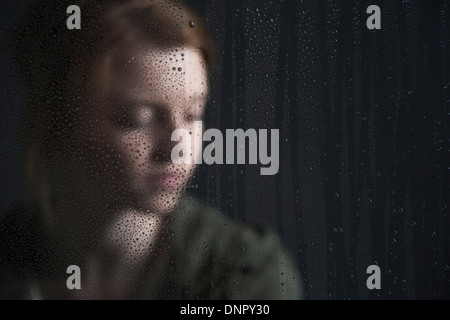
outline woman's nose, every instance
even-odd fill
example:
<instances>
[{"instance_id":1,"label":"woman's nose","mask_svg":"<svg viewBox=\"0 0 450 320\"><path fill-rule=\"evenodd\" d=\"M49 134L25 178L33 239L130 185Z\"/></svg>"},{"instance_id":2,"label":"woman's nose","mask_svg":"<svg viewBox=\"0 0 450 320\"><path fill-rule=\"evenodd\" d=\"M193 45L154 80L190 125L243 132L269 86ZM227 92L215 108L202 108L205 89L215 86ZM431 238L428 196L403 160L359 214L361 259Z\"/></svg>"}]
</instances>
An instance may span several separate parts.
<instances>
[{"instance_id":1,"label":"woman's nose","mask_svg":"<svg viewBox=\"0 0 450 320\"><path fill-rule=\"evenodd\" d=\"M161 131L157 138L156 145L152 154L152 161L157 162L166 163L172 161L171 156L173 148L180 142L178 141L172 141L172 134L175 130L185 128L186 126L182 118L178 115L172 115L171 117L167 116L163 119L160 127Z\"/></svg>"}]
</instances>

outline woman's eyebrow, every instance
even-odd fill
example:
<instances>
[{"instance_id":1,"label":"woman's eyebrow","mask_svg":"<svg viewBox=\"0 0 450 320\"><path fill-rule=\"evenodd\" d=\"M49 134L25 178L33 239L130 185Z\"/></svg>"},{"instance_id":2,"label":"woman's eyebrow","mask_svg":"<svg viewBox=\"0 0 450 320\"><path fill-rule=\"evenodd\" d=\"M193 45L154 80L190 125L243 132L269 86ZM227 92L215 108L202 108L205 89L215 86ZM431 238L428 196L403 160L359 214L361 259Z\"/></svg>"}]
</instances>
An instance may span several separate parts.
<instances>
[{"instance_id":1,"label":"woman's eyebrow","mask_svg":"<svg viewBox=\"0 0 450 320\"><path fill-rule=\"evenodd\" d=\"M147 100L135 99L118 99L114 101L114 105L120 106L133 107L151 107L160 106L164 104L162 101Z\"/></svg>"},{"instance_id":2,"label":"woman's eyebrow","mask_svg":"<svg viewBox=\"0 0 450 320\"><path fill-rule=\"evenodd\" d=\"M165 105L169 102L169 98L167 95L164 99L143 99L132 97L116 97L113 100L113 104L118 106L141 107L160 107ZM190 105L197 103L204 105L206 104L209 98L208 94L195 93L190 95L187 95L184 102Z\"/></svg>"}]
</instances>

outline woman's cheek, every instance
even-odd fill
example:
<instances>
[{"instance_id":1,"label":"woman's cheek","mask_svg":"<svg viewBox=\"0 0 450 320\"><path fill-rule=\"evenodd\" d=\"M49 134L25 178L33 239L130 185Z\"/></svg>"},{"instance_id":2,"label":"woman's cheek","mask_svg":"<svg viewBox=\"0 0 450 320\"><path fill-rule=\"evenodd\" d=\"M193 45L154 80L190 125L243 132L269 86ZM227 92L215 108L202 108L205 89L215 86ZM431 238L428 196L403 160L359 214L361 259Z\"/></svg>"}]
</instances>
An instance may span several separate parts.
<instances>
[{"instance_id":1,"label":"woman's cheek","mask_svg":"<svg viewBox=\"0 0 450 320\"><path fill-rule=\"evenodd\" d=\"M136 129L137 130L132 130L118 134L115 140L117 149L127 165L133 172L134 176L141 174L143 174L150 169L150 157L153 147L152 141L149 133L144 130Z\"/></svg>"}]
</instances>

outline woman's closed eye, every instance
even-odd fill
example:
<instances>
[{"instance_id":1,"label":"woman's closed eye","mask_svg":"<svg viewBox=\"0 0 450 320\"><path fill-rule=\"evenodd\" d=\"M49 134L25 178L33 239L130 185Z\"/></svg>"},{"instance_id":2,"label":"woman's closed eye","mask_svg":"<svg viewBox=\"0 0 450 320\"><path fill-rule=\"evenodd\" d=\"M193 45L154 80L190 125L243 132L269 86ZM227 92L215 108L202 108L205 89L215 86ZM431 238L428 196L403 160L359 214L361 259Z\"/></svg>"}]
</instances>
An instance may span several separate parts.
<instances>
[{"instance_id":1,"label":"woman's closed eye","mask_svg":"<svg viewBox=\"0 0 450 320\"><path fill-rule=\"evenodd\" d=\"M113 121L115 125L123 129L128 129L148 127L154 125L158 122L158 113L154 108L146 106L129 106L125 107L123 106L119 108L115 108L115 112L113 114Z\"/></svg>"}]
</instances>

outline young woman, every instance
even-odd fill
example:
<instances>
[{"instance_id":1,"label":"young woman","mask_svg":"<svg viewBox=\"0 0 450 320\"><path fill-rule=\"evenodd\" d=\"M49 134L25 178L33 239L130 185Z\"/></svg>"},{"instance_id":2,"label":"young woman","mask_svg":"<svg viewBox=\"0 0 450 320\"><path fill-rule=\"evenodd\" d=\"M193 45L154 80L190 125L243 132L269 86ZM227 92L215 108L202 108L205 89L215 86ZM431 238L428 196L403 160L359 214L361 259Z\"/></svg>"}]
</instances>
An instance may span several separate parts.
<instances>
[{"instance_id":1,"label":"young woman","mask_svg":"<svg viewBox=\"0 0 450 320\"><path fill-rule=\"evenodd\" d=\"M46 1L36 2L21 19L13 34L13 57L28 90L23 114L22 131L24 150L24 170L28 197L26 203L2 217L0 253L0 298L85 299L293 299L301 297L300 280L292 263L274 236L228 220L210 208L185 195L186 186L194 171L194 165L175 164L170 157L176 143L170 138L175 129L194 130L194 121L201 121L208 95L208 74L212 67L213 47L204 25L198 15L181 2L173 0L117 1ZM65 10L71 3L81 7L82 30L67 30ZM67 287L67 267L77 265L81 272L81 288L72 290ZM191 149L190 157L196 156Z\"/></svg>"}]
</instances>

